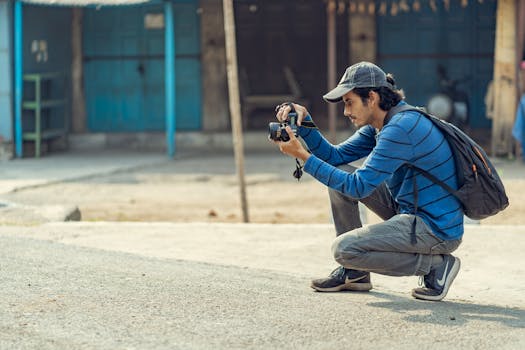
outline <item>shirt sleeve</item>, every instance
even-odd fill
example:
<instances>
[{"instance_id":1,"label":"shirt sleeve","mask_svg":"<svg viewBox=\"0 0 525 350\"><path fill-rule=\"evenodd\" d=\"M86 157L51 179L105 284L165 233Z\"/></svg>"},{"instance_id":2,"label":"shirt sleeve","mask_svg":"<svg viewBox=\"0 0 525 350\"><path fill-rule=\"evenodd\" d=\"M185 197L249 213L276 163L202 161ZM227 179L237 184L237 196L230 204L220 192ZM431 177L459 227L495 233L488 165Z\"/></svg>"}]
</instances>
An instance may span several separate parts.
<instances>
[{"instance_id":1,"label":"shirt sleeve","mask_svg":"<svg viewBox=\"0 0 525 350\"><path fill-rule=\"evenodd\" d=\"M367 156L371 151L375 145L375 131L371 126L367 126L360 129L344 142L337 145L331 144L321 133L318 129L302 127L299 128L299 136L301 136L307 145L311 153L328 164L336 166L349 163ZM310 115L304 120L311 120Z\"/></svg>"},{"instance_id":2,"label":"shirt sleeve","mask_svg":"<svg viewBox=\"0 0 525 350\"><path fill-rule=\"evenodd\" d=\"M362 167L358 169L352 174L339 169L335 166L314 155L310 156L304 166L304 170L326 186L355 198L364 198L368 196L383 182L392 176L394 172L406 163L410 161L414 154L412 144L406 131L398 125L386 125L378 135L377 144L373 149L366 159Z\"/></svg>"}]
</instances>

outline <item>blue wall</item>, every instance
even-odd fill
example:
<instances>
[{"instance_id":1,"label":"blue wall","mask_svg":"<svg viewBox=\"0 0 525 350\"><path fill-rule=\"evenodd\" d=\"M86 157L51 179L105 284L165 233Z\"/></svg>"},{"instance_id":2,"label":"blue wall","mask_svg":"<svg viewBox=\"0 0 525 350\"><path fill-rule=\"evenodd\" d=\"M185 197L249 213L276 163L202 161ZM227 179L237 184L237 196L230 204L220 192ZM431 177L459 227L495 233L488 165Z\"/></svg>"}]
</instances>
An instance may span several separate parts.
<instances>
[{"instance_id":1,"label":"blue wall","mask_svg":"<svg viewBox=\"0 0 525 350\"><path fill-rule=\"evenodd\" d=\"M0 1L0 86L0 143L5 142L11 142L13 139L13 105L12 64L11 55L12 49L11 39L12 35L11 24L12 23L11 18L12 7L10 2L6 1Z\"/></svg>"},{"instance_id":2,"label":"blue wall","mask_svg":"<svg viewBox=\"0 0 525 350\"><path fill-rule=\"evenodd\" d=\"M432 11L427 1L421 1L422 7L420 12L400 13L396 16L378 16L378 61L385 70L395 75L397 85L405 90L409 104L425 106L432 94L439 92L440 86L436 69L439 64L445 67L450 79L466 80L457 87L467 93L470 106L470 126L476 128L490 128L491 122L485 115L484 98L487 86L493 75L493 63L496 17L496 1L479 2L471 1L467 7L462 8L459 1L450 1L450 11L445 9L442 2L438 2L437 12Z\"/></svg>"},{"instance_id":3,"label":"blue wall","mask_svg":"<svg viewBox=\"0 0 525 350\"><path fill-rule=\"evenodd\" d=\"M87 111L88 130L92 132L126 132L161 131L166 129L165 92L164 88L165 68L164 27L145 28L145 18L149 15L164 15L164 7L159 3L138 6L104 7L100 9L90 8L85 9L83 26L85 88ZM176 130L201 130L201 114L200 25L198 13L198 1L194 0L173 1L176 57L175 61L176 81Z\"/></svg>"},{"instance_id":4,"label":"blue wall","mask_svg":"<svg viewBox=\"0 0 525 350\"><path fill-rule=\"evenodd\" d=\"M62 70L69 73L71 66L71 14L72 10L70 8L38 6L24 4L24 48L23 52L24 60L24 73L30 73ZM40 50L36 52L32 51L32 42L42 40L47 41L47 52L48 56L47 61L38 61L38 54Z\"/></svg>"}]
</instances>

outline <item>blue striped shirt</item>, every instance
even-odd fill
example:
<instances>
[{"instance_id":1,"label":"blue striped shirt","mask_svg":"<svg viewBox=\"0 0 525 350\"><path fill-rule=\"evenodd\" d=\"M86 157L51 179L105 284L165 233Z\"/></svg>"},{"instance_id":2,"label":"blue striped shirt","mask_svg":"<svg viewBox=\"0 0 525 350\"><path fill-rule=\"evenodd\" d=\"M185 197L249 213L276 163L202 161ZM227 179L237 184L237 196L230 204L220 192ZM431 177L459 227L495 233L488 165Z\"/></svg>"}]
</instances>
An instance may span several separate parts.
<instances>
[{"instance_id":1,"label":"blue striped shirt","mask_svg":"<svg viewBox=\"0 0 525 350\"><path fill-rule=\"evenodd\" d=\"M414 111L407 111L396 114L378 133L371 125L363 126L347 140L338 145L331 145L317 129L299 128L299 135L304 139L312 154L304 165L304 170L318 180L329 187L357 199L364 198L370 195L376 187L385 182L394 199L398 204L400 213L413 214L415 207L414 203L413 180L415 175L418 190L417 215L421 217L437 236L445 240L460 239L463 233L463 214L459 201L440 186L432 182L406 165L408 163L427 171L453 188L457 190L455 163L449 146L443 135L426 117ZM365 157L363 165L352 174L336 168L339 165L346 164Z\"/></svg>"}]
</instances>

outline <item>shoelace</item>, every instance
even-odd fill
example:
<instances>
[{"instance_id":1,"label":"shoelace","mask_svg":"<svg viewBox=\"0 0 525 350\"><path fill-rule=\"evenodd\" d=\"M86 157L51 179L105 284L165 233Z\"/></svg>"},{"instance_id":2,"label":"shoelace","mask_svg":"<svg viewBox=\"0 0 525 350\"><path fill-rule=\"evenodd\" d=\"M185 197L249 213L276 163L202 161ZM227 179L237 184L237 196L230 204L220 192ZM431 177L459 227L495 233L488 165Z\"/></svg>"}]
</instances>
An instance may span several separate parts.
<instances>
[{"instance_id":1,"label":"shoelace","mask_svg":"<svg viewBox=\"0 0 525 350\"><path fill-rule=\"evenodd\" d=\"M424 275L421 275L420 277L419 275L418 286L423 287L425 286L424 281Z\"/></svg>"},{"instance_id":2,"label":"shoelace","mask_svg":"<svg viewBox=\"0 0 525 350\"><path fill-rule=\"evenodd\" d=\"M335 277L337 277L342 278L346 271L344 267L343 266L339 266L330 273L330 276Z\"/></svg>"},{"instance_id":3,"label":"shoelace","mask_svg":"<svg viewBox=\"0 0 525 350\"><path fill-rule=\"evenodd\" d=\"M429 288L434 288L431 282L434 278L434 271L432 271L428 274L419 276L418 286Z\"/></svg>"}]
</instances>

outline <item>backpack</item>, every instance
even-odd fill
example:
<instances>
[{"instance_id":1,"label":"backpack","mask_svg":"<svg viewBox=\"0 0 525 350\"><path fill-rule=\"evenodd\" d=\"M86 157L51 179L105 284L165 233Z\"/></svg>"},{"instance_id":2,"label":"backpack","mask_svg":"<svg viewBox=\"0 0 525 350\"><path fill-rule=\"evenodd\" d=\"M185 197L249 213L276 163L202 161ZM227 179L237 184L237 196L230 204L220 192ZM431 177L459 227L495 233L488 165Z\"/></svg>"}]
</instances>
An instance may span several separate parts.
<instances>
[{"instance_id":1,"label":"backpack","mask_svg":"<svg viewBox=\"0 0 525 350\"><path fill-rule=\"evenodd\" d=\"M456 126L440 119L419 108L405 104L391 108L384 120L386 121L396 114L405 111L415 111L425 116L442 132L452 151L456 166L458 190L455 190L426 171L410 164L408 166L420 173L433 182L439 185L458 199L462 206L465 215L471 219L478 220L494 215L507 207L509 203L503 184L495 168L488 158L484 150L474 141ZM414 193L415 207L417 212L417 187L414 179Z\"/></svg>"}]
</instances>

